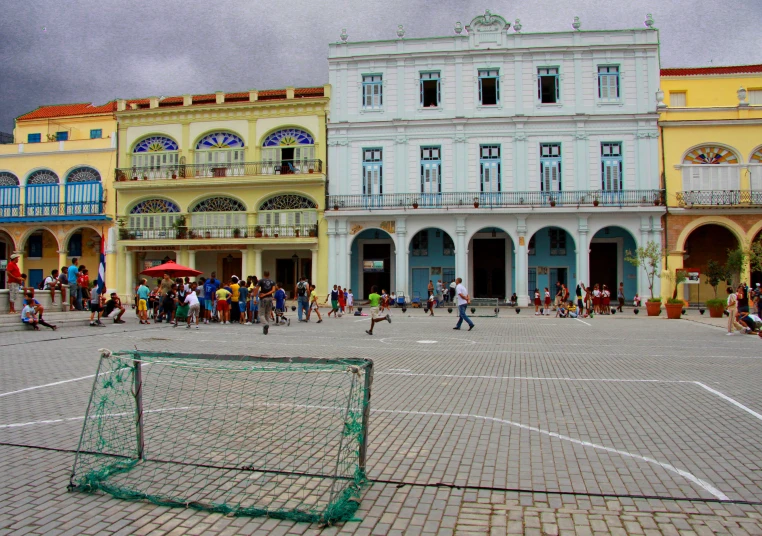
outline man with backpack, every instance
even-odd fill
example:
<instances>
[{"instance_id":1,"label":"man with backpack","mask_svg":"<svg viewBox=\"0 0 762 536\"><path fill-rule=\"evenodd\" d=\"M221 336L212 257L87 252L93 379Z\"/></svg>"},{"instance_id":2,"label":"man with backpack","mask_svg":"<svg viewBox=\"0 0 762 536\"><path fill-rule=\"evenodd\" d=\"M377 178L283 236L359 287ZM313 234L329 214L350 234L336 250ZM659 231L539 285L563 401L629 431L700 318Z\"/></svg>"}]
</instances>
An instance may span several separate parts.
<instances>
[{"instance_id":1,"label":"man with backpack","mask_svg":"<svg viewBox=\"0 0 762 536\"><path fill-rule=\"evenodd\" d=\"M275 291L275 284L269 277L269 271L263 271L263 278L259 280L258 285L259 289L260 309L260 318L265 324L263 327L263 334L268 335L272 311L273 309L273 295Z\"/></svg>"},{"instance_id":2,"label":"man with backpack","mask_svg":"<svg viewBox=\"0 0 762 536\"><path fill-rule=\"evenodd\" d=\"M308 314L309 302L309 285L303 275L297 285L297 314L299 322L305 321ZM304 313L304 321L303 318L303 311Z\"/></svg>"}]
</instances>

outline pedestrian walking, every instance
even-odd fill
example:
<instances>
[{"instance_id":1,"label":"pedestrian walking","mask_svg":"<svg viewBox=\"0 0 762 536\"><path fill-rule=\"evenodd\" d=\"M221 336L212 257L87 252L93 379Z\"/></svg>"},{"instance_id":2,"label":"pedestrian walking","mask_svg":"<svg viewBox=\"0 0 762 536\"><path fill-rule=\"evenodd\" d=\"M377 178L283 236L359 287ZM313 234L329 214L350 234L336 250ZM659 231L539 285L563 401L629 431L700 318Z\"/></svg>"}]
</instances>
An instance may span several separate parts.
<instances>
[{"instance_id":1,"label":"pedestrian walking","mask_svg":"<svg viewBox=\"0 0 762 536\"><path fill-rule=\"evenodd\" d=\"M307 316L307 322L309 322L310 317L313 311L317 315L318 319L318 323L322 323L322 317L319 311L319 307L318 298L315 285L310 285L310 309Z\"/></svg>"},{"instance_id":2,"label":"pedestrian walking","mask_svg":"<svg viewBox=\"0 0 762 536\"><path fill-rule=\"evenodd\" d=\"M259 280L258 285L259 289L260 313L260 320L266 324L263 327L263 334L267 335L269 332L270 321L273 308L273 295L275 291L275 284L269 277L269 271L263 271L263 278Z\"/></svg>"},{"instance_id":3,"label":"pedestrian walking","mask_svg":"<svg viewBox=\"0 0 762 536\"><path fill-rule=\"evenodd\" d=\"M459 316L457 324L453 329L459 331L464 320L469 326L468 332L474 328L474 324L466 314L466 309L471 300L467 289L462 283L462 278L456 278L456 295L459 312Z\"/></svg>"},{"instance_id":4,"label":"pedestrian walking","mask_svg":"<svg viewBox=\"0 0 762 536\"><path fill-rule=\"evenodd\" d=\"M303 275L297 285L297 317L299 322L306 321L309 311L309 285Z\"/></svg>"}]
</instances>

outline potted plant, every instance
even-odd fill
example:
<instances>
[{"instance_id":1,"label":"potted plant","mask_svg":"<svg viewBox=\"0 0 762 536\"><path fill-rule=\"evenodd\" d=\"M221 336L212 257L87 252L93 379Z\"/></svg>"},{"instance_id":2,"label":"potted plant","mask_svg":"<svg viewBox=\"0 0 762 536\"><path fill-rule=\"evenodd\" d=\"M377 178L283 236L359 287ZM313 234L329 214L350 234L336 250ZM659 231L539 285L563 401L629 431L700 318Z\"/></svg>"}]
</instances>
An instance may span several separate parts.
<instances>
[{"instance_id":1,"label":"potted plant","mask_svg":"<svg viewBox=\"0 0 762 536\"><path fill-rule=\"evenodd\" d=\"M641 266L647 275L648 286L651 296L646 303L648 316L658 316L660 312L661 299L653 295L654 282L657 274L662 254L660 247L653 241L649 241L646 245L640 247L634 252L626 250L625 260L637 268Z\"/></svg>"},{"instance_id":2,"label":"potted plant","mask_svg":"<svg viewBox=\"0 0 762 536\"><path fill-rule=\"evenodd\" d=\"M717 297L717 292L719 284L723 281L729 281L731 277L728 267L721 265L713 260L709 260L704 274L705 280L714 290L714 298L710 299L706 301L706 306L709 310L711 318L720 318L723 316L726 304L725 300Z\"/></svg>"},{"instance_id":3,"label":"potted plant","mask_svg":"<svg viewBox=\"0 0 762 536\"><path fill-rule=\"evenodd\" d=\"M339 209L339 204L337 203L335 203L333 208L334 208L335 211L338 211Z\"/></svg>"},{"instance_id":4,"label":"potted plant","mask_svg":"<svg viewBox=\"0 0 762 536\"><path fill-rule=\"evenodd\" d=\"M206 231L205 234L205 238L210 239L211 237L211 233L210 231Z\"/></svg>"},{"instance_id":5,"label":"potted plant","mask_svg":"<svg viewBox=\"0 0 762 536\"><path fill-rule=\"evenodd\" d=\"M172 225L175 230L176 238L181 239L186 238L187 234L187 230L186 221L184 216L181 216L175 220Z\"/></svg>"},{"instance_id":6,"label":"potted plant","mask_svg":"<svg viewBox=\"0 0 762 536\"><path fill-rule=\"evenodd\" d=\"M599 200L597 196L595 196L593 200L593 206L598 207L599 205Z\"/></svg>"},{"instance_id":7,"label":"potted plant","mask_svg":"<svg viewBox=\"0 0 762 536\"><path fill-rule=\"evenodd\" d=\"M412 205L413 208L416 209L418 208L419 204L417 199L414 199Z\"/></svg>"},{"instance_id":8,"label":"potted plant","mask_svg":"<svg viewBox=\"0 0 762 536\"><path fill-rule=\"evenodd\" d=\"M671 298L668 299L665 305L668 319L680 319L682 314L682 310L685 305L684 300L677 298L678 286L687 280L687 272L681 269L677 269L674 274L667 272L663 273L663 277L668 279L673 285L673 292Z\"/></svg>"},{"instance_id":9,"label":"potted plant","mask_svg":"<svg viewBox=\"0 0 762 536\"><path fill-rule=\"evenodd\" d=\"M313 167L309 167L308 169L308 173L312 174L313 172L314 174L314 169Z\"/></svg>"},{"instance_id":10,"label":"potted plant","mask_svg":"<svg viewBox=\"0 0 762 536\"><path fill-rule=\"evenodd\" d=\"M551 196L550 199L550 205L551 207L555 207L556 206L556 202L555 197Z\"/></svg>"},{"instance_id":11,"label":"potted plant","mask_svg":"<svg viewBox=\"0 0 762 536\"><path fill-rule=\"evenodd\" d=\"M177 179L177 175L174 171L171 176L172 179Z\"/></svg>"},{"instance_id":12,"label":"potted plant","mask_svg":"<svg viewBox=\"0 0 762 536\"><path fill-rule=\"evenodd\" d=\"M261 226L257 225L256 227L255 225L255 238L261 238L263 235L263 230Z\"/></svg>"},{"instance_id":13,"label":"potted plant","mask_svg":"<svg viewBox=\"0 0 762 536\"><path fill-rule=\"evenodd\" d=\"M145 181L146 180L148 180L148 176L147 175L143 175L142 179Z\"/></svg>"},{"instance_id":14,"label":"potted plant","mask_svg":"<svg viewBox=\"0 0 762 536\"><path fill-rule=\"evenodd\" d=\"M234 228L233 231L233 237L235 238L239 238L241 234L241 229L239 228Z\"/></svg>"},{"instance_id":15,"label":"potted plant","mask_svg":"<svg viewBox=\"0 0 762 536\"><path fill-rule=\"evenodd\" d=\"M300 230L297 226L295 229L295 237L300 237Z\"/></svg>"},{"instance_id":16,"label":"potted plant","mask_svg":"<svg viewBox=\"0 0 762 536\"><path fill-rule=\"evenodd\" d=\"M475 196L473 204L474 208L478 208L479 206L479 198Z\"/></svg>"},{"instance_id":17,"label":"potted plant","mask_svg":"<svg viewBox=\"0 0 762 536\"><path fill-rule=\"evenodd\" d=\"M126 177L124 173L120 171L117 174L117 181L121 182L126 181Z\"/></svg>"},{"instance_id":18,"label":"potted plant","mask_svg":"<svg viewBox=\"0 0 762 536\"><path fill-rule=\"evenodd\" d=\"M309 230L309 236L313 238L317 236L317 225L313 225Z\"/></svg>"}]
</instances>

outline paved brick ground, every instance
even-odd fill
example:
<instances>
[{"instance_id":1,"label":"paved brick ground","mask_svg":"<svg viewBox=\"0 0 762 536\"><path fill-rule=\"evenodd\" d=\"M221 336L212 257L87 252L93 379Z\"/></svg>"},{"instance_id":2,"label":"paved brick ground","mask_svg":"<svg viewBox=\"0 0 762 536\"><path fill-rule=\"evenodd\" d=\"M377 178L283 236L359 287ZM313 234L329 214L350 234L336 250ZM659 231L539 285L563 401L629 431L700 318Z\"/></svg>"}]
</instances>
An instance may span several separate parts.
<instances>
[{"instance_id":1,"label":"paved brick ground","mask_svg":"<svg viewBox=\"0 0 762 536\"><path fill-rule=\"evenodd\" d=\"M368 321L347 317L316 324L274 328L266 338L257 327L204 326L199 330L130 324L100 329L85 327L48 332L4 333L0 344L0 534L473 534L709 534L762 534L762 377L759 338L746 336L726 337L722 328L707 321L651 319L629 313L582 322L510 313L501 318L477 318L475 331L453 331L454 318L443 310L436 318L425 318L422 311L394 312L392 325L378 324L373 338L364 334ZM356 522L326 528L267 519L241 519L65 491L81 426L100 348L127 349L137 345L139 349L327 357L372 357L376 364L369 451L369 477L376 481L365 492ZM78 378L85 379L17 392L23 389Z\"/></svg>"}]
</instances>

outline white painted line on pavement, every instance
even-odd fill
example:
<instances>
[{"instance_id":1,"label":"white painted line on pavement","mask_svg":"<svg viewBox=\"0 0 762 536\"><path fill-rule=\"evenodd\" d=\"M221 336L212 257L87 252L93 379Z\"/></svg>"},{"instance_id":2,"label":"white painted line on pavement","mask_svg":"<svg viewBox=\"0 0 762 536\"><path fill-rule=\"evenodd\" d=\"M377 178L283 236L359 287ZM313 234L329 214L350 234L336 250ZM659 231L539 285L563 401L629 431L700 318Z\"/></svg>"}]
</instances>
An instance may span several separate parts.
<instances>
[{"instance_id":1,"label":"white painted line on pavement","mask_svg":"<svg viewBox=\"0 0 762 536\"><path fill-rule=\"evenodd\" d=\"M723 399L729 402L735 406L757 418L757 419L762 420L762 414L756 412L732 398L726 395L721 392L710 387L700 382L696 381L692 382L699 386Z\"/></svg>"},{"instance_id":2,"label":"white painted line on pavement","mask_svg":"<svg viewBox=\"0 0 762 536\"><path fill-rule=\"evenodd\" d=\"M377 372L376 375L418 376L429 377L471 379L487 379L510 380L552 381L569 381L592 382L621 382L625 383L629 382L638 383L697 383L697 382L686 380L669 380L647 379L620 379L598 378L582 378L560 377L533 377L511 376L468 375L444 374L421 373L401 372L390 372L395 369L388 369L389 372Z\"/></svg>"},{"instance_id":3,"label":"white painted line on pavement","mask_svg":"<svg viewBox=\"0 0 762 536\"><path fill-rule=\"evenodd\" d=\"M85 376L51 383L47 384L29 387L22 389L14 391L4 393L0 394L0 397L2 397L20 393L37 389L69 383L83 380L95 377L95 373L91 375Z\"/></svg>"},{"instance_id":4,"label":"white painted line on pavement","mask_svg":"<svg viewBox=\"0 0 762 536\"><path fill-rule=\"evenodd\" d=\"M576 320L583 323L584 324L588 326L590 326L592 325L578 318L574 319Z\"/></svg>"}]
</instances>

